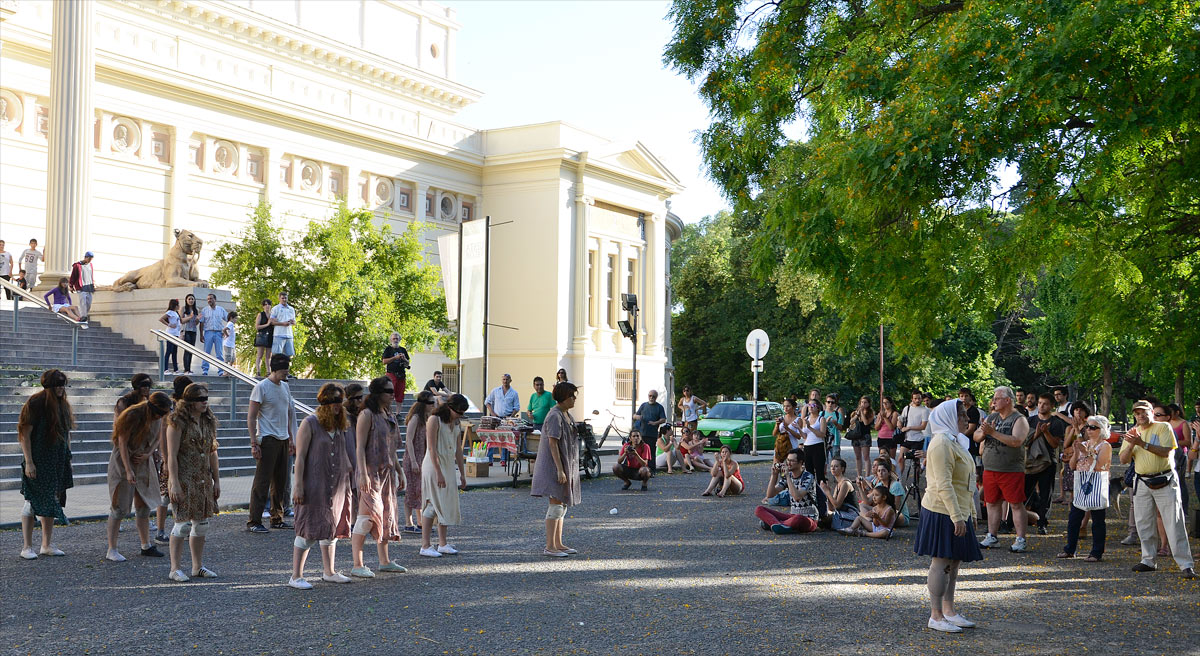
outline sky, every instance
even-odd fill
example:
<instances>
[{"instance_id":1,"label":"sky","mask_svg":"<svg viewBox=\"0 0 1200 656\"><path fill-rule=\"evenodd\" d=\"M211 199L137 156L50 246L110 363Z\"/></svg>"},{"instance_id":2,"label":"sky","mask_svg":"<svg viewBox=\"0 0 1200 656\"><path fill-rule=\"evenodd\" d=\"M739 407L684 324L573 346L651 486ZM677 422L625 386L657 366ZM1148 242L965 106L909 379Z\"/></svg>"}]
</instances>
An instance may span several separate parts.
<instances>
[{"instance_id":1,"label":"sky","mask_svg":"<svg viewBox=\"0 0 1200 656\"><path fill-rule=\"evenodd\" d=\"M494 0L439 0L439 4L454 8L461 27L457 39L456 59L457 81L484 93L483 99L458 113L456 122L483 129L559 120L614 140L639 139L687 188L672 199L672 211L688 224L727 207L727 202L704 172L696 134L708 126L708 112L689 80L662 65L662 52L672 33L666 16L670 3L656 0L524 1Z\"/></svg>"}]
</instances>

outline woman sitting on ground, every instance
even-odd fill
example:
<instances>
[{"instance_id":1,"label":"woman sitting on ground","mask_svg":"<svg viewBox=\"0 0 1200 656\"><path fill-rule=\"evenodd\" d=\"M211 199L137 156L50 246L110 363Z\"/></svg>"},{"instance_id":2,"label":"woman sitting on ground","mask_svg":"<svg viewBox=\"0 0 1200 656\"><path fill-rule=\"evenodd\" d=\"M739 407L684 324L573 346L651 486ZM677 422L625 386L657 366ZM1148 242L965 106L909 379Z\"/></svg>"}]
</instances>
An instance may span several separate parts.
<instances>
[{"instance_id":1,"label":"woman sitting on ground","mask_svg":"<svg viewBox=\"0 0 1200 656\"><path fill-rule=\"evenodd\" d=\"M694 472L697 468L706 471L711 471L714 461L704 451L705 440L698 433L685 425L682 430L684 435L681 440L680 449L684 456L684 463L685 471Z\"/></svg>"},{"instance_id":2,"label":"woman sitting on ground","mask_svg":"<svg viewBox=\"0 0 1200 656\"><path fill-rule=\"evenodd\" d=\"M613 474L624 482L621 490L628 490L634 479L641 480L641 491L647 491L650 472L648 465L650 457L649 445L643 443L641 433L634 429L630 434L630 440L621 447L617 462L613 468Z\"/></svg>"},{"instance_id":3,"label":"woman sitting on ground","mask_svg":"<svg viewBox=\"0 0 1200 656\"><path fill-rule=\"evenodd\" d=\"M845 473L847 465L846 461L840 458L834 458L831 462L829 468L834 480L831 486L830 481L821 481L818 488L824 493L826 505L822 513L828 520L833 529L840 530L849 527L859 516L853 483L845 477Z\"/></svg>"},{"instance_id":4,"label":"woman sitting on ground","mask_svg":"<svg viewBox=\"0 0 1200 656\"><path fill-rule=\"evenodd\" d=\"M905 507L906 491L894 469L891 459L886 457L878 457L872 463L873 474L865 478L860 477L855 483L859 498L865 499L870 491L875 487L881 485L886 487L892 496L892 506L896 511L896 519L894 528L906 527L909 523L909 518Z\"/></svg>"},{"instance_id":5,"label":"woman sitting on ground","mask_svg":"<svg viewBox=\"0 0 1200 656\"><path fill-rule=\"evenodd\" d=\"M740 494L744 489L744 482L741 477L738 463L732 457L732 451L729 446L723 444L720 449L718 459L712 468L710 482L702 496L711 496L716 488L721 488L716 493L718 497Z\"/></svg>"},{"instance_id":6,"label":"woman sitting on ground","mask_svg":"<svg viewBox=\"0 0 1200 656\"><path fill-rule=\"evenodd\" d=\"M66 316L74 321L81 323L80 328L84 329L88 329L88 324L83 322L83 318L77 306L71 304L68 286L68 278L62 277L59 281L58 285L44 294L44 299L50 306L51 311Z\"/></svg>"},{"instance_id":7,"label":"woman sitting on ground","mask_svg":"<svg viewBox=\"0 0 1200 656\"><path fill-rule=\"evenodd\" d=\"M674 460L681 468L690 473L690 471L684 467L683 457L678 447L678 442L675 440L671 426L667 425L660 426L657 444L658 454L655 461L656 467L665 467L668 474L673 473L672 460Z\"/></svg>"},{"instance_id":8,"label":"woman sitting on ground","mask_svg":"<svg viewBox=\"0 0 1200 656\"><path fill-rule=\"evenodd\" d=\"M788 508L787 512L777 511L765 505L758 506L755 511L755 516L759 518L761 527L777 534L800 533L814 532L817 528L817 512L814 493L815 487L815 477L804 469L803 450L799 448L790 452L783 463L777 466L778 473L782 474L782 481L777 494L772 500L787 498L784 503Z\"/></svg>"},{"instance_id":9,"label":"woman sitting on ground","mask_svg":"<svg viewBox=\"0 0 1200 656\"><path fill-rule=\"evenodd\" d=\"M839 529L841 533L858 537L868 537L886 540L891 537L897 514L892 506L894 499L886 487L880 485L872 489L866 496L867 502L860 505L860 514L847 528Z\"/></svg>"}]
</instances>

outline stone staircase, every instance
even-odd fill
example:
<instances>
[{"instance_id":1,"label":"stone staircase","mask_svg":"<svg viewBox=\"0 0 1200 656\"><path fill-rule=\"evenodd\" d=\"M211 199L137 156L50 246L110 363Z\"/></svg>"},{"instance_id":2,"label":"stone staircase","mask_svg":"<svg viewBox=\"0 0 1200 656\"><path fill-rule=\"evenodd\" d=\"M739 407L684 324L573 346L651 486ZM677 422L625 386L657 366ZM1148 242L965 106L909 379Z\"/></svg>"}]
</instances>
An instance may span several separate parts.
<instances>
[{"instance_id":1,"label":"stone staircase","mask_svg":"<svg viewBox=\"0 0 1200 656\"><path fill-rule=\"evenodd\" d=\"M42 309L30 307L20 309L18 334L13 332L11 306L0 310L0 489L19 489L22 455L15 431L20 411L29 396L41 389L38 381L43 370L57 367L66 373L71 384L67 394L75 413L76 427L71 439L74 484L104 483L111 450L112 411L117 398L129 389L130 376L139 371L155 376L155 388L171 393L171 377L161 378L155 354L93 321L89 330L80 332L78 366L71 366L71 327ZM250 451L246 423L250 386L226 377L192 375L193 379L210 385L210 405L219 420L218 442L222 476L252 475L255 467ZM289 382L295 399L316 408L316 394L325 380L293 379ZM407 413L414 397L410 393L400 411Z\"/></svg>"}]
</instances>

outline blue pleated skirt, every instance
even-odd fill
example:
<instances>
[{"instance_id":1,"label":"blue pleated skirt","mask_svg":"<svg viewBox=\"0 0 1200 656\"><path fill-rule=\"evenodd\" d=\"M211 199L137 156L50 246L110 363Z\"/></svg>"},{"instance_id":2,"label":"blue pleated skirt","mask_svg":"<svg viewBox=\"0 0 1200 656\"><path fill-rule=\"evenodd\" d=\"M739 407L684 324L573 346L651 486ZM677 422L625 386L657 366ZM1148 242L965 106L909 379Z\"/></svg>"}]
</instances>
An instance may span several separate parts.
<instances>
[{"instance_id":1,"label":"blue pleated skirt","mask_svg":"<svg viewBox=\"0 0 1200 656\"><path fill-rule=\"evenodd\" d=\"M958 537L954 535L954 523L948 515L934 512L922 507L920 513L919 523L914 548L915 553L926 556L968 562L982 560L983 556L974 529L973 517L966 522L967 529L964 536Z\"/></svg>"}]
</instances>

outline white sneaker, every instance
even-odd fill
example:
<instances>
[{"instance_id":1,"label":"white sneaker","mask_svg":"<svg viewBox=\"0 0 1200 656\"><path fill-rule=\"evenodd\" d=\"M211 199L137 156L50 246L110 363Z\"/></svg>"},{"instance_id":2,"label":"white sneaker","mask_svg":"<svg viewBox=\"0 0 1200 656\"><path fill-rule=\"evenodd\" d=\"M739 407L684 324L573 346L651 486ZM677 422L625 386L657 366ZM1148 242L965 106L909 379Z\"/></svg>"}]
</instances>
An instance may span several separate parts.
<instances>
[{"instance_id":1,"label":"white sneaker","mask_svg":"<svg viewBox=\"0 0 1200 656\"><path fill-rule=\"evenodd\" d=\"M328 582L341 584L350 583L352 579L340 573L335 571L332 575L322 576L322 580Z\"/></svg>"},{"instance_id":2,"label":"white sneaker","mask_svg":"<svg viewBox=\"0 0 1200 656\"><path fill-rule=\"evenodd\" d=\"M40 555L51 556L66 556L65 552L53 545L48 546L50 547L45 548L40 551Z\"/></svg>"},{"instance_id":3,"label":"white sneaker","mask_svg":"<svg viewBox=\"0 0 1200 656\"><path fill-rule=\"evenodd\" d=\"M1018 536L1010 547L1010 551L1016 553L1023 553L1027 551L1026 539Z\"/></svg>"},{"instance_id":4,"label":"white sneaker","mask_svg":"<svg viewBox=\"0 0 1200 656\"><path fill-rule=\"evenodd\" d=\"M191 579L183 572L183 570L178 569L172 571L169 575L169 579L178 582L187 582Z\"/></svg>"},{"instance_id":5,"label":"white sneaker","mask_svg":"<svg viewBox=\"0 0 1200 656\"><path fill-rule=\"evenodd\" d=\"M420 556L435 558L441 557L442 553L437 549L431 547L427 548L421 548L419 552Z\"/></svg>"},{"instance_id":6,"label":"white sneaker","mask_svg":"<svg viewBox=\"0 0 1200 656\"><path fill-rule=\"evenodd\" d=\"M27 560L36 560L38 557L37 553L31 548L25 548L20 551L20 557Z\"/></svg>"},{"instance_id":7,"label":"white sneaker","mask_svg":"<svg viewBox=\"0 0 1200 656\"><path fill-rule=\"evenodd\" d=\"M448 544L437 547L437 551L442 554L450 555L454 555L460 553L453 544Z\"/></svg>"},{"instance_id":8,"label":"white sneaker","mask_svg":"<svg viewBox=\"0 0 1200 656\"><path fill-rule=\"evenodd\" d=\"M107 551L105 558L110 561L117 562L125 562L127 559L121 555L116 549L111 549Z\"/></svg>"},{"instance_id":9,"label":"white sneaker","mask_svg":"<svg viewBox=\"0 0 1200 656\"><path fill-rule=\"evenodd\" d=\"M977 623L966 618L959 614L954 615L944 615L944 620L960 628L976 628Z\"/></svg>"},{"instance_id":10,"label":"white sneaker","mask_svg":"<svg viewBox=\"0 0 1200 656\"><path fill-rule=\"evenodd\" d=\"M945 619L941 620L937 620L930 618L927 624L927 627L936 631L951 633L959 633L963 631L963 629L950 622Z\"/></svg>"},{"instance_id":11,"label":"white sneaker","mask_svg":"<svg viewBox=\"0 0 1200 656\"><path fill-rule=\"evenodd\" d=\"M568 557L569 554L565 553L567 552L548 550L550 549L543 549L543 555L550 557Z\"/></svg>"},{"instance_id":12,"label":"white sneaker","mask_svg":"<svg viewBox=\"0 0 1200 656\"><path fill-rule=\"evenodd\" d=\"M989 532L981 542L980 540L979 546L982 548L990 548L996 545L999 541L997 537L990 533Z\"/></svg>"},{"instance_id":13,"label":"white sneaker","mask_svg":"<svg viewBox=\"0 0 1200 656\"><path fill-rule=\"evenodd\" d=\"M311 590L314 586L302 577L298 578L289 578L288 586L301 590Z\"/></svg>"}]
</instances>

